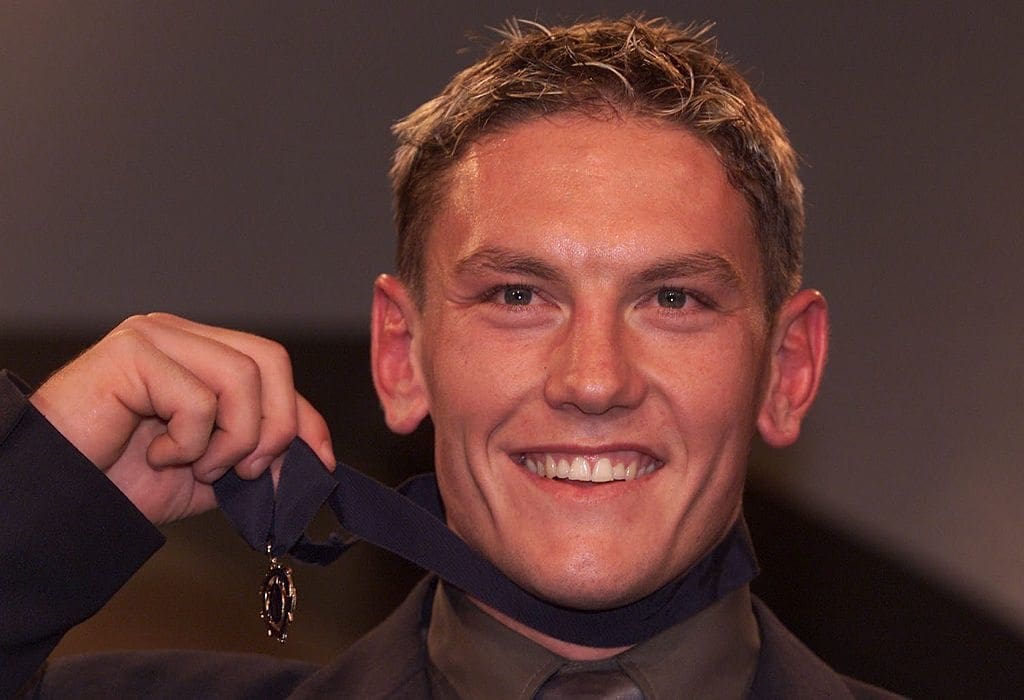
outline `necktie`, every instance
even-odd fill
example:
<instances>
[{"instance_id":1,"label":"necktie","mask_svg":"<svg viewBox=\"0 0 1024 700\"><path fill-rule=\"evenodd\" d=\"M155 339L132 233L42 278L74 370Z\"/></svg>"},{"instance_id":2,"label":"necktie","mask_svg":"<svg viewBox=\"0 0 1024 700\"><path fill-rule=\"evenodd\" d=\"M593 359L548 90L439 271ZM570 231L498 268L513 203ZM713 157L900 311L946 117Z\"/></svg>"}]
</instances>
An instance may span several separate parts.
<instances>
[{"instance_id":1,"label":"necktie","mask_svg":"<svg viewBox=\"0 0 1024 700\"><path fill-rule=\"evenodd\" d=\"M595 668L593 664L569 664L551 677L539 688L535 696L535 700L578 700L582 698L597 700L643 700L643 694L635 682L612 661Z\"/></svg>"},{"instance_id":2,"label":"necktie","mask_svg":"<svg viewBox=\"0 0 1024 700\"><path fill-rule=\"evenodd\" d=\"M280 555L287 553L303 561L327 565L359 539L380 546L437 575L461 590L534 629L571 643L601 647L626 646L643 641L697 612L728 593L748 583L758 571L745 523L740 518L725 539L687 572L639 601L611 610L575 610L548 603L522 589L456 535L445 525L442 504L433 474L419 475L394 490L339 462L333 474L326 471L309 446L297 439L288 450L275 494L269 473L248 482L229 472L214 485L218 503L231 523L254 549ZM326 499L344 529L354 536L344 538L333 536L327 542L313 543L302 533Z\"/></svg>"}]
</instances>

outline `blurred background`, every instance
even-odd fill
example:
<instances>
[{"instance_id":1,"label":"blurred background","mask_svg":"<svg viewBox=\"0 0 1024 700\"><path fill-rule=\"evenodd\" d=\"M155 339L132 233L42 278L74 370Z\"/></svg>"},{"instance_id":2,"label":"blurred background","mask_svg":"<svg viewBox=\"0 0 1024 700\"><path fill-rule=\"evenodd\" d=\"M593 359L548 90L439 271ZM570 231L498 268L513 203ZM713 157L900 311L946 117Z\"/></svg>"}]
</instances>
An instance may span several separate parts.
<instances>
[{"instance_id":1,"label":"blurred background","mask_svg":"<svg viewBox=\"0 0 1024 700\"><path fill-rule=\"evenodd\" d=\"M1020 271L1024 266L1024 148L1020 139L1024 69L1020 41L1024 12L1018 2L822 3L623 2L269 3L4 3L0 8L0 363L36 382L133 312L161 310L271 335L293 351L300 388L329 416L340 457L390 483L430 467L430 436L424 432L400 440L386 434L370 385L366 347L370 289L375 274L392 269L393 236L386 176L392 144L388 126L438 91L451 74L480 54L480 39L510 15L556 23L633 11L680 20L715 20L720 41L781 118L802 158L808 205L806 280L829 296L833 321L832 352L823 392L797 447L780 453L755 450L747 512L765 569L758 588L796 633L841 670L920 696L1004 696L1024 688L1024 311ZM299 621L287 646L277 649L263 639L253 608L263 563L213 515L168 529L171 542L97 619L71 633L61 652L122 646L190 646L257 650L327 660L398 602L418 573L395 559L360 547L327 570L301 568Z\"/></svg>"}]
</instances>

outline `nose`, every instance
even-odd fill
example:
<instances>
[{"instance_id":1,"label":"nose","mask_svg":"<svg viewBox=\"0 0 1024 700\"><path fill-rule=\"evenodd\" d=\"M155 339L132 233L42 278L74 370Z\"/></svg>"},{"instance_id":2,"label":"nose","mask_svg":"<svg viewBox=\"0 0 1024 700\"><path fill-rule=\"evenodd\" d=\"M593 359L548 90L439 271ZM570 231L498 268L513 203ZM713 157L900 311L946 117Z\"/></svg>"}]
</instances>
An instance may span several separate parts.
<instances>
[{"instance_id":1,"label":"nose","mask_svg":"<svg viewBox=\"0 0 1024 700\"><path fill-rule=\"evenodd\" d=\"M586 312L574 313L560 335L551 354L544 388L546 401L554 408L574 407L584 414L600 415L617 408L634 408L642 401L645 390L645 381L632 352L628 331L623 320L610 313Z\"/></svg>"}]
</instances>

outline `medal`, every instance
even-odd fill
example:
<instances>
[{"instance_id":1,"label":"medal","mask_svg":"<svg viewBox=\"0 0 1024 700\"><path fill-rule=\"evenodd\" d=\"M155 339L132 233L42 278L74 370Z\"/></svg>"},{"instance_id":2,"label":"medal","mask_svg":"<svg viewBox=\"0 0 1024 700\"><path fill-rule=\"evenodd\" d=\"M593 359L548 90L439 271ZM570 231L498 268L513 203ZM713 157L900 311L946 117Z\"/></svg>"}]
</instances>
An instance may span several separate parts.
<instances>
[{"instance_id":1,"label":"medal","mask_svg":"<svg viewBox=\"0 0 1024 700\"><path fill-rule=\"evenodd\" d=\"M264 621L267 631L267 635L282 643L287 639L288 627L293 620L297 599L297 592L295 587L291 568L271 553L271 544L267 543L267 553L269 560L269 568L264 578L260 591L262 606L260 617Z\"/></svg>"}]
</instances>

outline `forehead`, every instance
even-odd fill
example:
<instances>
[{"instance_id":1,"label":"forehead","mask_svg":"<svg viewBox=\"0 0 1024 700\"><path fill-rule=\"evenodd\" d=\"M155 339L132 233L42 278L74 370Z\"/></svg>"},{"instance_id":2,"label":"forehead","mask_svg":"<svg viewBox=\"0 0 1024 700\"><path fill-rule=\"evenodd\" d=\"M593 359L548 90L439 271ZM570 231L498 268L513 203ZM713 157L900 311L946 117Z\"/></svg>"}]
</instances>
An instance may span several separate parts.
<instances>
[{"instance_id":1,"label":"forehead","mask_svg":"<svg viewBox=\"0 0 1024 700\"><path fill-rule=\"evenodd\" d=\"M444 196L427 241L428 268L446 267L478 248L496 245L530 248L532 253L549 254L568 264L592 269L617 267L642 257L709 252L725 257L749 277L760 278L760 265L752 221L745 198L733 187L713 148L683 127L647 118L562 114L534 119L491 133L469 146L448 174Z\"/></svg>"}]
</instances>

